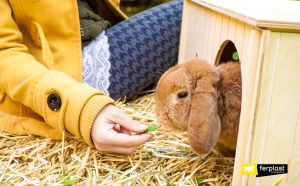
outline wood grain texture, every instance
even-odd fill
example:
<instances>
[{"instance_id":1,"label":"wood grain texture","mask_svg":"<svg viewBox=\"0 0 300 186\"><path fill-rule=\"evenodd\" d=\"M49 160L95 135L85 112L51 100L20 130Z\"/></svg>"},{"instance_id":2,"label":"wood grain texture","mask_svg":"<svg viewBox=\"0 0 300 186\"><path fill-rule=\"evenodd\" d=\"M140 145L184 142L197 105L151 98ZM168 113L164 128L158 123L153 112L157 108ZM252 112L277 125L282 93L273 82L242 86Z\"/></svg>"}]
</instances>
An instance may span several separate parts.
<instances>
[{"instance_id":1,"label":"wood grain texture","mask_svg":"<svg viewBox=\"0 0 300 186\"><path fill-rule=\"evenodd\" d=\"M242 21L250 25L257 27L283 30L287 29L296 30L300 31L300 1L273 1L271 4L270 1L254 1L232 0L191 0L194 2L203 6L219 12L223 14L234 18Z\"/></svg>"},{"instance_id":2,"label":"wood grain texture","mask_svg":"<svg viewBox=\"0 0 300 186\"><path fill-rule=\"evenodd\" d=\"M256 122L259 127L256 128L255 136L253 145L252 162L288 164L291 161L295 162L297 159L299 162L300 157L295 155L299 153L299 145L294 145L300 143L299 138L297 135L299 128L299 112L300 78L299 74L300 70L300 38L299 34L279 33L271 33L270 41L270 45L267 58L264 65L260 89L261 95L258 104ZM282 175L265 177L254 180L257 184L262 185L273 183Z\"/></svg>"}]
</instances>

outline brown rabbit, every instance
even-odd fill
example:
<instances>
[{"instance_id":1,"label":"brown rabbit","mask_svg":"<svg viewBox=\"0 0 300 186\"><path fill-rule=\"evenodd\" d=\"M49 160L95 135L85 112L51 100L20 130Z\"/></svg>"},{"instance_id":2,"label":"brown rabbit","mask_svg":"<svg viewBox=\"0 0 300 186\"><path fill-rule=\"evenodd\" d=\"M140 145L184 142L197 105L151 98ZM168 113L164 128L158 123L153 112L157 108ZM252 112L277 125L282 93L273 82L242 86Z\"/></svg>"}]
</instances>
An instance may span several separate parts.
<instances>
[{"instance_id":1,"label":"brown rabbit","mask_svg":"<svg viewBox=\"0 0 300 186\"><path fill-rule=\"evenodd\" d=\"M167 70L161 77L157 85L155 98L156 104L156 114L160 123L165 127L172 130L187 131L190 145L198 154L202 155L210 153L214 147L225 156L234 156L237 138L238 129L241 104L241 71L239 62L229 62L216 67L202 60L196 60L178 65Z\"/></svg>"}]
</instances>

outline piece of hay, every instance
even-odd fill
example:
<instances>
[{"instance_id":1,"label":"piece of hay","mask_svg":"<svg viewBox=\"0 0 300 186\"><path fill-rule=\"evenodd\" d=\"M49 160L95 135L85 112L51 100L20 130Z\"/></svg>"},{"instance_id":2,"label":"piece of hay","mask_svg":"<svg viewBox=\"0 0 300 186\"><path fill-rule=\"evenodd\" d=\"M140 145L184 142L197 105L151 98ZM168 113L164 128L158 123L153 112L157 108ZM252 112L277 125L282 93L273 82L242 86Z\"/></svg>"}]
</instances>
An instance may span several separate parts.
<instances>
[{"instance_id":1,"label":"piece of hay","mask_svg":"<svg viewBox=\"0 0 300 186\"><path fill-rule=\"evenodd\" d=\"M140 147L133 155L127 156L123 155L97 152L86 145L82 140L71 137L67 137L61 141L57 141L50 139L33 136L16 136L0 132L0 184L41 185L156 185L197 185L197 182L204 185L230 185L232 176L234 159L223 157L215 151L207 157L203 158L198 157L191 149L187 141L186 135L182 133L174 133L161 128L151 133L155 135L153 140ZM135 119L148 125L158 126L154 113L154 101L153 92L142 96L129 103L119 102L119 107Z\"/></svg>"}]
</instances>

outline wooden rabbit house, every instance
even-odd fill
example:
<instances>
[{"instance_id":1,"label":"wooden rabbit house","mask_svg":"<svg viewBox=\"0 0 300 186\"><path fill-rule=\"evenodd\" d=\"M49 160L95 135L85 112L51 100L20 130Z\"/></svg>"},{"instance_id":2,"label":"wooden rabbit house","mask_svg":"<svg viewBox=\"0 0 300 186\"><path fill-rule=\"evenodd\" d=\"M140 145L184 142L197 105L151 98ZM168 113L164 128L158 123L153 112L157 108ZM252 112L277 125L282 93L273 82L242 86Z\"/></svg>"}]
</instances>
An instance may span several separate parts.
<instances>
[{"instance_id":1,"label":"wooden rabbit house","mask_svg":"<svg viewBox=\"0 0 300 186\"><path fill-rule=\"evenodd\" d=\"M258 185L262 186L275 184L282 185L300 185L300 66L300 1L265 1L221 0L184 0L184 4L182 28L180 46L179 63L198 58L204 59L216 65L229 59L233 51L238 52L242 73L242 105L237 146L232 186L251 185ZM258 177L251 175L242 175L242 165L247 163L266 164L288 164L288 173L284 174L262 177Z\"/></svg>"}]
</instances>

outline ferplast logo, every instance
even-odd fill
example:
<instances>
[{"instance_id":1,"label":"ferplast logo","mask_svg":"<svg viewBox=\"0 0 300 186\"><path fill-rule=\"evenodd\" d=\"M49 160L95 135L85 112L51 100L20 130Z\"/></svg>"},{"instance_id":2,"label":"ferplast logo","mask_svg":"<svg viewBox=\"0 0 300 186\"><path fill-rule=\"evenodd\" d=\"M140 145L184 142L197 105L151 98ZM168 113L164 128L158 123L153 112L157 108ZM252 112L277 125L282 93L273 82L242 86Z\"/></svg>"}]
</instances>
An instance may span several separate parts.
<instances>
[{"instance_id":1,"label":"ferplast logo","mask_svg":"<svg viewBox=\"0 0 300 186\"><path fill-rule=\"evenodd\" d=\"M251 164L243 164L242 167L242 175L256 175L256 177L269 176L273 175L284 174L288 173L288 165L286 164L257 164L253 163Z\"/></svg>"},{"instance_id":2,"label":"ferplast logo","mask_svg":"<svg viewBox=\"0 0 300 186\"><path fill-rule=\"evenodd\" d=\"M254 164L243 164L242 167L242 175L257 175L258 173L257 168L257 164L253 163Z\"/></svg>"},{"instance_id":3,"label":"ferplast logo","mask_svg":"<svg viewBox=\"0 0 300 186\"><path fill-rule=\"evenodd\" d=\"M273 175L284 174L288 173L288 165L286 164L258 164L257 167L258 171L258 175L255 177L269 176Z\"/></svg>"}]
</instances>

